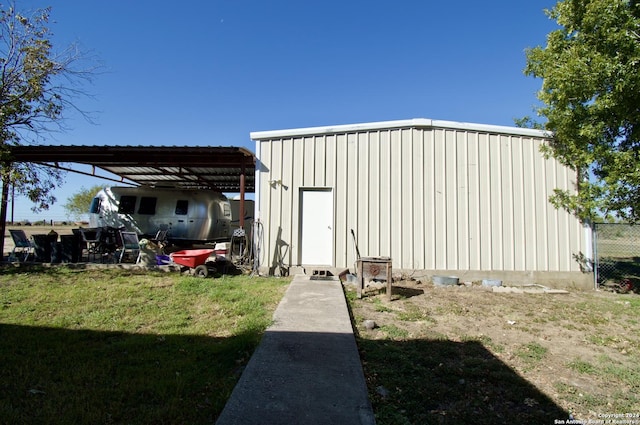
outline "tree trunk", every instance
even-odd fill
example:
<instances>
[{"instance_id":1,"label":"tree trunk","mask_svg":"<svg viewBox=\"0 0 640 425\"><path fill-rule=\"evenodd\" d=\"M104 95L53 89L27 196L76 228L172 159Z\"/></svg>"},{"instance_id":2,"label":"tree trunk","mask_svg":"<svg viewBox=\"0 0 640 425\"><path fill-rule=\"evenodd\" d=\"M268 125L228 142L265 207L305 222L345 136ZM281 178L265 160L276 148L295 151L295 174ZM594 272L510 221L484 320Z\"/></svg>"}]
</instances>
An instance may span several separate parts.
<instances>
[{"instance_id":1,"label":"tree trunk","mask_svg":"<svg viewBox=\"0 0 640 425\"><path fill-rule=\"evenodd\" d=\"M6 163L2 169L2 193L0 203L0 261L4 260L4 245L6 229L6 221L8 200L9 186L10 185L9 178L11 163Z\"/></svg>"}]
</instances>

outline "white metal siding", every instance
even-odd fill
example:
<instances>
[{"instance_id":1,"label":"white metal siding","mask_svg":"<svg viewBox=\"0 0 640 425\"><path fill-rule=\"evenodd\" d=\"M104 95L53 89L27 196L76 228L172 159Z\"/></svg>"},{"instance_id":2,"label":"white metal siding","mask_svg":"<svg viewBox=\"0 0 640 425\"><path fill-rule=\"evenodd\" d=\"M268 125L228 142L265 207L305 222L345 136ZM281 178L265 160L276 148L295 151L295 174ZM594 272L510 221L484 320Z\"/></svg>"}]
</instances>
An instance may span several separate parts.
<instances>
[{"instance_id":1,"label":"white metal siding","mask_svg":"<svg viewBox=\"0 0 640 425\"><path fill-rule=\"evenodd\" d=\"M549 271L580 271L572 255L584 250L584 232L578 220L562 210L556 210L547 200L555 187L573 189L576 175L552 159L545 159L539 151L543 138L527 134L482 131L482 127L467 129L461 126L358 129L341 133L295 135L283 132L287 137L258 139L262 171L258 172L260 210L265 229L264 246L266 266L272 264L276 244L288 246L286 262L291 265L299 265L299 193L301 188L326 187L335 190L335 266L350 267L356 260L350 229L354 229L361 254L365 256L391 256L394 268L438 270Z\"/></svg>"}]
</instances>

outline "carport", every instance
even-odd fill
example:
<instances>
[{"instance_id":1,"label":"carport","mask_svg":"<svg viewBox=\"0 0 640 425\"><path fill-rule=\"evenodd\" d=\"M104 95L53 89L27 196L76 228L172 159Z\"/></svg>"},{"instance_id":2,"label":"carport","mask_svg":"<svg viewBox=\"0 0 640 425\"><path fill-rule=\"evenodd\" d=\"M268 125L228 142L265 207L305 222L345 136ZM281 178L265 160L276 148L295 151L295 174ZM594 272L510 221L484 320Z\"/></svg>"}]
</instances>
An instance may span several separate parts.
<instances>
[{"instance_id":1,"label":"carport","mask_svg":"<svg viewBox=\"0 0 640 425\"><path fill-rule=\"evenodd\" d=\"M243 147L139 146L40 146L10 146L8 164L15 162L33 163L130 185L184 189L207 189L240 194L240 226L244 226L244 206L245 194L255 192L255 155ZM1 234L5 234L9 184L3 180L0 219ZM83 172L73 169L66 165L72 163L92 166L91 172ZM120 177L117 179L100 175L99 169ZM0 253L4 251L4 238L0 238Z\"/></svg>"}]
</instances>

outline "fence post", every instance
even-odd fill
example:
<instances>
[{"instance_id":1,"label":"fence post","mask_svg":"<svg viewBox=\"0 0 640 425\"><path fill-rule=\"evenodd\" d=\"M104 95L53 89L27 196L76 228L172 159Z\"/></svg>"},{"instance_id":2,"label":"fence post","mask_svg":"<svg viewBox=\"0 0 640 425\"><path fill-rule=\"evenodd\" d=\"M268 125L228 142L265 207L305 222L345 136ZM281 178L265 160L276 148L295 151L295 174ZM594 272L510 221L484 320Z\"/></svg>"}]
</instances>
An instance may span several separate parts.
<instances>
[{"instance_id":1,"label":"fence post","mask_svg":"<svg viewBox=\"0 0 640 425\"><path fill-rule=\"evenodd\" d=\"M594 286L595 290L599 290L599 279L598 275L599 269L598 242L597 244L598 238L598 223L593 223L593 238L594 272Z\"/></svg>"}]
</instances>

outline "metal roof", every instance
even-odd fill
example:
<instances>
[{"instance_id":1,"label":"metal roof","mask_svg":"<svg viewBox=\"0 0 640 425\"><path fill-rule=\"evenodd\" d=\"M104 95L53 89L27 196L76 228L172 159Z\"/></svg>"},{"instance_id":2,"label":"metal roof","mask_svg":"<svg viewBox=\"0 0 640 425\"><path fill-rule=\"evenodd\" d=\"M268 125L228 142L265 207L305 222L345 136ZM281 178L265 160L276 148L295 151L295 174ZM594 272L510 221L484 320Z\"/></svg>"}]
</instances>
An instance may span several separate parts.
<instances>
[{"instance_id":1,"label":"metal roof","mask_svg":"<svg viewBox=\"0 0 640 425\"><path fill-rule=\"evenodd\" d=\"M296 137L324 134L336 134L351 133L402 128L438 128L456 130L484 132L496 134L504 134L518 136L523 136L541 138L549 138L553 137L551 132L536 129L460 122L418 118L414 119L365 123L328 126L266 131L251 132L250 136L252 140L261 140Z\"/></svg>"},{"instance_id":2,"label":"metal roof","mask_svg":"<svg viewBox=\"0 0 640 425\"><path fill-rule=\"evenodd\" d=\"M11 159L16 162L31 162L73 171L63 166L62 163L71 163L86 164L106 171L136 184L155 187L169 187L185 189L194 188L217 190L223 192L241 192L243 184L245 192L255 192L255 155L245 148L239 147L141 146L40 146L11 146Z\"/></svg>"}]
</instances>

